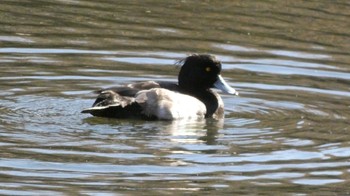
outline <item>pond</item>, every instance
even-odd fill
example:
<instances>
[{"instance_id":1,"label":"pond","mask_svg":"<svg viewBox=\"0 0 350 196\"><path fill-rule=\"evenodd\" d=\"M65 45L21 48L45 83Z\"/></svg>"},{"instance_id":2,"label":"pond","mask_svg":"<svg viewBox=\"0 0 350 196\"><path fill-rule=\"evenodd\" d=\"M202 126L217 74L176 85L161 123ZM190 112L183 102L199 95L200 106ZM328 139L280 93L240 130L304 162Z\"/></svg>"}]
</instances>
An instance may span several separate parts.
<instances>
[{"instance_id":1,"label":"pond","mask_svg":"<svg viewBox=\"0 0 350 196\"><path fill-rule=\"evenodd\" d=\"M350 121L350 12L350 3L346 1L229 1L200 1L192 0L170 1L151 0L143 1L85 1L81 0L29 1L1 0L0 8L0 195L130 195L205 194L296 195L300 194L331 195L350 194ZM80 113L82 109L90 107L96 97L93 91L132 82L150 80L161 81L165 80L176 81L179 68L176 62L192 53L211 53L222 61L224 79L239 92L239 96L222 95L225 106L225 120L208 119L197 121L152 121L100 118Z\"/></svg>"}]
</instances>

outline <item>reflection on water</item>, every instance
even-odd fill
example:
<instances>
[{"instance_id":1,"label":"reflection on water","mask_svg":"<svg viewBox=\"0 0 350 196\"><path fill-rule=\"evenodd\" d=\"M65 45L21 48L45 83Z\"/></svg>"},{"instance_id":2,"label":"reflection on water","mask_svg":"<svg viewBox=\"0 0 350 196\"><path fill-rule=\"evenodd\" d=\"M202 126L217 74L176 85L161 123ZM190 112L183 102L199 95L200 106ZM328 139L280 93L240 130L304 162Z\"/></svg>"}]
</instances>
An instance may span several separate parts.
<instances>
[{"instance_id":1,"label":"reflection on water","mask_svg":"<svg viewBox=\"0 0 350 196\"><path fill-rule=\"evenodd\" d=\"M348 186L350 167L349 111L350 107L349 92L350 71L349 44L350 31L347 25L349 4L345 2L315 1L228 1L212 2L181 1L167 2L151 0L141 3L136 1L118 2L56 1L48 2L30 1L26 2L4 1L0 2L0 89L0 195L62 195L132 194L159 195L172 193L185 194L210 194L214 191L220 194L261 194L272 195L289 194L344 195L349 194ZM210 119L199 121L179 121L169 122L108 119L94 117L79 113L82 109L91 105L95 98L94 90L123 83L146 80L177 80L178 66L173 63L191 53L212 53L223 61L223 77L241 93L238 97L224 95L226 118L221 121Z\"/></svg>"}]
</instances>

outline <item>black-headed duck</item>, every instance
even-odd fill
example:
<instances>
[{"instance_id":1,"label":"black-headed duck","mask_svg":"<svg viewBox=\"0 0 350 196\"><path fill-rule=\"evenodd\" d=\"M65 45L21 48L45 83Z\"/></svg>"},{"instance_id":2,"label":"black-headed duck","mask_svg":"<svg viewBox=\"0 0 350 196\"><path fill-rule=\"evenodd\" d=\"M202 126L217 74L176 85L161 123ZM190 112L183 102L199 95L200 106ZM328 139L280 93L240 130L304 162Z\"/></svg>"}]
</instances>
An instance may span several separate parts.
<instances>
[{"instance_id":1,"label":"black-headed duck","mask_svg":"<svg viewBox=\"0 0 350 196\"><path fill-rule=\"evenodd\" d=\"M154 119L164 120L187 119L198 119L214 117L215 118L223 118L224 114L224 104L219 94L209 88L216 88L221 90L226 93L231 94L238 95L237 91L229 86L224 80L220 74L221 70L221 62L216 59L215 56L204 54L193 54L179 62L183 64L178 76L178 83L168 82L156 82L152 81L140 82L129 84L120 87L104 89L98 92L100 93L91 108L84 109L81 113L89 113L95 116L118 118L131 118Z\"/></svg>"}]
</instances>

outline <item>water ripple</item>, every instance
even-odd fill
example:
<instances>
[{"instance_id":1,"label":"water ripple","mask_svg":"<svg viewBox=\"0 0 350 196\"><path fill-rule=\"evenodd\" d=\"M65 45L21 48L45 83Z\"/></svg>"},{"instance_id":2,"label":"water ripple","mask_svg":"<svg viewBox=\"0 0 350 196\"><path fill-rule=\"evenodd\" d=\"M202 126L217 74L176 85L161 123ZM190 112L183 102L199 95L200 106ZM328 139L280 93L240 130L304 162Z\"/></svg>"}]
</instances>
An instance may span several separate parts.
<instances>
[{"instance_id":1,"label":"water ripple","mask_svg":"<svg viewBox=\"0 0 350 196\"><path fill-rule=\"evenodd\" d=\"M213 172L246 172L269 171L274 171L282 169L300 169L304 170L306 169L329 168L346 167L350 166L350 163L344 162L324 162L320 163L312 162L308 163L290 164L254 164L250 163L246 164L238 165L217 166L213 165L191 165L178 167L150 165L115 165L107 164L87 163L83 165L79 163L70 163L48 162L39 161L23 159L2 159L0 162L0 167L5 168L32 170L61 171L66 172L70 171L75 172L92 173L124 173L127 171L128 174L144 174L150 171L154 174L193 174Z\"/></svg>"},{"instance_id":2,"label":"water ripple","mask_svg":"<svg viewBox=\"0 0 350 196\"><path fill-rule=\"evenodd\" d=\"M19 195L111 195L119 194L134 195L166 195L175 191L180 195L218 194L223 195L279 195L289 193L293 195L343 195L348 193L350 145L349 130L350 109L349 92L349 40L350 34L348 26L350 4L346 2L316 1L194 1L121 1L117 3L110 1L61 1L1 1L0 12L0 68L0 144L1 148L0 171L0 194ZM240 96L222 95L225 106L225 120L208 119L197 122L165 122L99 118L79 113L83 108L90 107L96 96L91 92L100 88L118 85L122 83L145 80L165 80L176 81L178 71L173 64L191 53L212 53L222 60L224 78L240 92Z\"/></svg>"}]
</instances>

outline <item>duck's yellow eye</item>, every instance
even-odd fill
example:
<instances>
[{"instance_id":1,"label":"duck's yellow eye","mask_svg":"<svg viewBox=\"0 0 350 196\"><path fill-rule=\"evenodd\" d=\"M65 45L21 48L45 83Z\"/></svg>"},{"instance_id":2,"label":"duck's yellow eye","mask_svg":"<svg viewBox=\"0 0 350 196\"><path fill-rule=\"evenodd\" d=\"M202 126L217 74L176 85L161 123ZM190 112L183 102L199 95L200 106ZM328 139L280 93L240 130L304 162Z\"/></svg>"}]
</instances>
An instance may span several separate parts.
<instances>
[{"instance_id":1,"label":"duck's yellow eye","mask_svg":"<svg viewBox=\"0 0 350 196\"><path fill-rule=\"evenodd\" d=\"M211 68L210 67L206 67L205 70L206 72L210 72L211 70Z\"/></svg>"}]
</instances>

